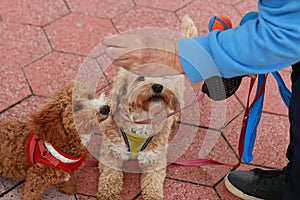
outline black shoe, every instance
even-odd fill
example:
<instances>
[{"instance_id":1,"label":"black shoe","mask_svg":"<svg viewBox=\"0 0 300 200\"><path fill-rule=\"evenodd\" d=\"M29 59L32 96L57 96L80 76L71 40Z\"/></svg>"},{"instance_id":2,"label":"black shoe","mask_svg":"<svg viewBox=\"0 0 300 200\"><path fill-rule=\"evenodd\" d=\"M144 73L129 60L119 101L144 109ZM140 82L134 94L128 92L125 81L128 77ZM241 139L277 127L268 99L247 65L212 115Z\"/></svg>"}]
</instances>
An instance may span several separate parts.
<instances>
[{"instance_id":1,"label":"black shoe","mask_svg":"<svg viewBox=\"0 0 300 200\"><path fill-rule=\"evenodd\" d=\"M227 174L225 178L225 185L228 190L233 194L238 197L245 200L281 200L283 195L283 189L284 191L286 172L285 168L282 170L267 170L267 171L256 168L249 171L233 171Z\"/></svg>"}]
</instances>

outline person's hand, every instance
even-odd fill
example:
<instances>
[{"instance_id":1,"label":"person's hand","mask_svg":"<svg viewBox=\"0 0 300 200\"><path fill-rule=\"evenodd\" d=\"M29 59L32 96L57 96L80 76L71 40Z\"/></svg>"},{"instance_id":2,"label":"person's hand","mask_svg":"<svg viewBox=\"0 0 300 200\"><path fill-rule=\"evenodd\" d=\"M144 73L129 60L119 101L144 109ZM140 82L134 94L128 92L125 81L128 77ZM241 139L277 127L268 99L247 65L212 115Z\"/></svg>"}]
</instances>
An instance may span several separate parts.
<instances>
[{"instance_id":1,"label":"person's hand","mask_svg":"<svg viewBox=\"0 0 300 200\"><path fill-rule=\"evenodd\" d=\"M177 41L164 39L147 35L115 35L110 37L103 40L103 44L106 48L105 51L108 56L113 60L113 65L124 67L125 69L133 71L135 73L142 75L147 75L151 72L150 76L174 75L179 73L183 74L184 72L182 68L179 56L177 52Z\"/></svg>"}]
</instances>

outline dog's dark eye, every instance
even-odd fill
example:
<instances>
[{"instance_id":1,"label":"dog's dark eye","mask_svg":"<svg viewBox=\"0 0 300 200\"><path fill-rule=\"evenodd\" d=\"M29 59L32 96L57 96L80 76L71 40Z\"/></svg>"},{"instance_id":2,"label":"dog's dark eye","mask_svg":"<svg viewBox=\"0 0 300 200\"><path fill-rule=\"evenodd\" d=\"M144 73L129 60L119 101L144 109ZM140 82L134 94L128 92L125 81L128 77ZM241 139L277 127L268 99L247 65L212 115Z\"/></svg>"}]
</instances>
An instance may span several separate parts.
<instances>
[{"instance_id":1,"label":"dog's dark eye","mask_svg":"<svg viewBox=\"0 0 300 200\"><path fill-rule=\"evenodd\" d=\"M79 104L77 105L75 105L74 108L74 112L77 112L83 108L83 106Z\"/></svg>"},{"instance_id":2,"label":"dog's dark eye","mask_svg":"<svg viewBox=\"0 0 300 200\"><path fill-rule=\"evenodd\" d=\"M145 81L145 77L141 76L137 78L137 81Z\"/></svg>"},{"instance_id":3,"label":"dog's dark eye","mask_svg":"<svg viewBox=\"0 0 300 200\"><path fill-rule=\"evenodd\" d=\"M88 99L90 100L94 99L94 96L92 95L88 95Z\"/></svg>"}]
</instances>

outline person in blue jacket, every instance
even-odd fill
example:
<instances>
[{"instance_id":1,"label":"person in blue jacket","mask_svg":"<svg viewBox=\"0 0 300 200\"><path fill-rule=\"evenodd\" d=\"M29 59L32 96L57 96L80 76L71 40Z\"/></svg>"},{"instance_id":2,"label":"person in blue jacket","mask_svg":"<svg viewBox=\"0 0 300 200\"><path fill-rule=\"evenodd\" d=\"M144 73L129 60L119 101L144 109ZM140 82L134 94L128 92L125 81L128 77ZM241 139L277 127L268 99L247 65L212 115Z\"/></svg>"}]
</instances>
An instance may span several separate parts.
<instances>
[{"instance_id":1,"label":"person in blue jacket","mask_svg":"<svg viewBox=\"0 0 300 200\"><path fill-rule=\"evenodd\" d=\"M107 38L103 41L107 55L112 58L115 65L121 66L138 74L158 76L169 75L176 73L186 74L193 84L217 75L226 78L253 74L261 74L276 71L292 65L292 94L289 109L290 131L290 141L286 155L289 161L288 165L281 170L267 170L255 169L248 171L232 171L225 178L226 187L229 191L243 199L297 200L300 199L300 77L300 0L258 0L258 17L238 27L223 31L213 31L206 35L193 38L184 38L177 40L170 40L142 35L117 35ZM157 63L171 67L174 71L170 70L152 69L146 70L140 67L148 63Z\"/></svg>"}]
</instances>

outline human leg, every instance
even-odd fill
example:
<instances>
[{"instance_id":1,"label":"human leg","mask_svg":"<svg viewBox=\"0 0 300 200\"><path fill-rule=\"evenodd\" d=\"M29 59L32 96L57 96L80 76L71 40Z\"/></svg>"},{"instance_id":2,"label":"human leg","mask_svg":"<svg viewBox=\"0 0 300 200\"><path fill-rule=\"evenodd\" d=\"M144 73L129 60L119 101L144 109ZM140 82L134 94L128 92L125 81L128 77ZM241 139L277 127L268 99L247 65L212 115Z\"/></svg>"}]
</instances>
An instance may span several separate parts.
<instances>
[{"instance_id":1,"label":"human leg","mask_svg":"<svg viewBox=\"0 0 300 200\"><path fill-rule=\"evenodd\" d=\"M291 79L292 79L292 95L290 104L289 109L290 131L290 143L286 154L288 159L289 159L289 163L287 167L286 181L286 185L283 199L288 200L295 200L300 198L300 61L293 66L293 71Z\"/></svg>"},{"instance_id":2,"label":"human leg","mask_svg":"<svg viewBox=\"0 0 300 200\"><path fill-rule=\"evenodd\" d=\"M300 187L300 141L300 70L300 61L292 66L293 70L291 78L292 80L292 95L289 109L290 131L290 143L286 155L289 160L289 164L282 170L270 170L266 171L258 169L247 171L238 171L230 172L225 178L225 186L229 191L243 199L256 200L260 199L281 200L281 199L288 200L294 200L299 199L300 195L299 193Z\"/></svg>"}]
</instances>

